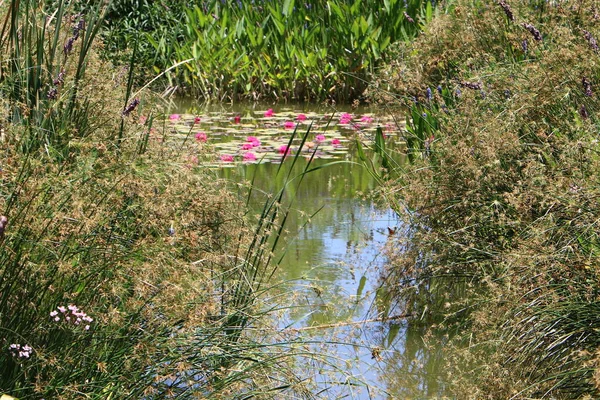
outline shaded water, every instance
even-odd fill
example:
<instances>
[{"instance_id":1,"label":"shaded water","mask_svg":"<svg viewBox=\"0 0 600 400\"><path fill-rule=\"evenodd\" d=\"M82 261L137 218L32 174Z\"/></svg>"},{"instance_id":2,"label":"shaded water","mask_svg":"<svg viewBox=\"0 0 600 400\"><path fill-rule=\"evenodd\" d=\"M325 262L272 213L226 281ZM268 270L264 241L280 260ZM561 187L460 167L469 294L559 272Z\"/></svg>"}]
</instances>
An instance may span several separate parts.
<instances>
[{"instance_id":1,"label":"shaded water","mask_svg":"<svg viewBox=\"0 0 600 400\"><path fill-rule=\"evenodd\" d=\"M365 143L377 125L382 126L391 122L390 116L380 115L373 109L338 110L332 117L332 110L304 105L288 108L274 108L274 114L285 116L278 122L264 119L264 112L271 106L239 106L224 109L182 108L186 114L199 116L200 121L189 130L184 126L178 131L189 136L198 129L210 132L210 140L218 151L238 151L247 134L261 138L261 151L277 154L277 145L270 142L274 137L286 141L281 121L289 120L299 112L311 116L314 121L325 121L317 129L329 138L339 137L344 146L324 148L323 156L312 161L312 167L326 166L307 175L299 188L288 193L294 200L291 214L286 223L287 234L281 243L282 257L275 279L284 283L287 291L286 301L293 306L279 318L279 328L327 342L336 342L315 350L331 352L343 362L345 377L324 372L315 378L321 391L319 398L432 398L441 394L442 387L438 384L440 352L425 346L422 337L425 328L419 323L407 322L389 302L381 285L381 277L387 261L382 247L404 229L393 211L375 204L371 195L376 188L374 181L366 169L360 166L353 150L353 138L359 136ZM255 188L268 194L279 188L282 183L276 177L282 155L278 154L265 163L246 162L240 157L233 162L217 162L221 176L235 182L252 180ZM351 112L357 121L362 114L373 118L373 124L359 129L348 129L347 124L336 125L342 112ZM305 166L305 161L295 165L293 175L301 173ZM390 143L398 139L397 131L388 130ZM235 115L244 116L245 122L235 126ZM354 385L338 385L331 381L344 380ZM333 160L347 160L343 163L328 164Z\"/></svg>"}]
</instances>

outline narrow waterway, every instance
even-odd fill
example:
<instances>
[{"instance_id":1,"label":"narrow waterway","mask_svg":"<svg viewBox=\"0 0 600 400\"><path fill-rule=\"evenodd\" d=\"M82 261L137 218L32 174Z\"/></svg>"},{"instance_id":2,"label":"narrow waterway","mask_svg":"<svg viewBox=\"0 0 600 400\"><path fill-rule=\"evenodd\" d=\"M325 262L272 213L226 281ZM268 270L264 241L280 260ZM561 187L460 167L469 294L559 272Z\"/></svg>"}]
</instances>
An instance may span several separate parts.
<instances>
[{"instance_id":1,"label":"narrow waterway","mask_svg":"<svg viewBox=\"0 0 600 400\"><path fill-rule=\"evenodd\" d=\"M286 310L276 316L279 329L315 339L314 352L328 353L340 363L331 368L325 363L317 367L316 379L321 398L385 399L390 398L434 398L441 395L442 387L438 382L439 351L433 351L424 345L422 325L408 323L391 304L382 285L382 273L387 262L383 246L405 230L393 211L376 203L373 195L377 185L369 173L358 161L353 143L358 136L367 144L377 126L387 127L389 145L398 140L400 127L389 129L395 120L372 109L363 108L342 110L302 105L293 107L246 106L206 108L189 106L177 108L181 114L197 116L192 130L178 129L181 134L191 136L201 131L217 151L237 154L240 163L227 158L215 159L214 165L221 176L234 183L252 181L257 193L271 193L280 188L281 183L276 178L281 154L264 163L244 158L238 150L251 136L262 142L260 148L244 146L260 155L261 151L277 153L277 145L269 142L274 137L285 140L286 130L285 123L296 115L304 115L314 124L315 136L319 134L331 140L339 138L341 145L327 148L311 161L314 171L305 176L301 186L287 194L294 200L285 227L287 232L280 242L281 260L274 278L276 290L285 291ZM293 167L292 176L300 174L308 161L302 159ZM339 124L340 115L352 115L355 125ZM274 115L283 116L278 120L264 116L270 108Z\"/></svg>"}]
</instances>

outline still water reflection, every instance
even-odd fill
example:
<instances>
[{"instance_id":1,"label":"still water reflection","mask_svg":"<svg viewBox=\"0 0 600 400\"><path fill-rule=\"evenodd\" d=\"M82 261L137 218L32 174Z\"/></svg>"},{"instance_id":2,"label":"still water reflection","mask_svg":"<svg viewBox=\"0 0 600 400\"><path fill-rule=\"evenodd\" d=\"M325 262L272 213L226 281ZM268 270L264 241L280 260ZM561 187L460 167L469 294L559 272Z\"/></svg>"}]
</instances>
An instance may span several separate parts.
<instances>
[{"instance_id":1,"label":"still water reflection","mask_svg":"<svg viewBox=\"0 0 600 400\"><path fill-rule=\"evenodd\" d=\"M317 398L336 398L341 397L361 399L412 398L437 398L442 388L438 385L440 349L425 347L422 337L424 330L420 323L410 323L402 318L393 318L398 313L385 298L385 290L381 287L381 272L387 261L382 247L390 240L394 240L394 231L402 232L400 222L392 210L377 205L372 198L375 183L367 171L358 164L350 145L347 153L340 158L348 162L332 164L330 159L313 160L313 167L323 167L307 175L299 188L291 187L288 194L293 201L292 211L286 223L287 233L281 242L282 256L275 279L286 283L286 301L291 302L293 307L278 319L281 329L336 343L317 350L332 352L343 364L344 373L334 378L327 374L317 378L321 392ZM221 176L233 182L254 181L257 192L272 193L281 187L282 181L277 178L278 164L238 164L220 171ZM292 175L298 174L304 169L306 161L301 159ZM323 113L321 109L308 109L302 105L302 112ZM336 379L358 385L337 385L331 382ZM227 109L228 113L248 114L248 111ZM353 110L365 114L374 110ZM263 203L257 197L257 209ZM201 116L202 110L191 111Z\"/></svg>"}]
</instances>

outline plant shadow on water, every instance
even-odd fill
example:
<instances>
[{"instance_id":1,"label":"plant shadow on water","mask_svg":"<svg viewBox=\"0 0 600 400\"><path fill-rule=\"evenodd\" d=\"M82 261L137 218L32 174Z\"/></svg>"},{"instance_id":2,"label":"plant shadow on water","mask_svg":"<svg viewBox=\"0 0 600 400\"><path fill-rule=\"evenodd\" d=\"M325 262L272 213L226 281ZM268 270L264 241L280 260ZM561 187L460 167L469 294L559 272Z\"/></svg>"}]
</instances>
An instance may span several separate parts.
<instances>
[{"instance_id":1,"label":"plant shadow on water","mask_svg":"<svg viewBox=\"0 0 600 400\"><path fill-rule=\"evenodd\" d=\"M347 395L353 398L429 398L443 395L443 385L438 384L439 374L438 365L445 333L440 331L439 346L429 347L424 342L425 325L436 322L427 320L406 320L391 302L381 278L387 260L383 248L390 239L406 230L391 209L378 207L370 194L377 189L372 175L360 165L354 144L357 137L363 143L373 142L376 127L385 126L391 146L399 131L388 128L395 122L365 110L326 115L322 110L306 111L306 106L274 111L266 106L261 108L197 111L178 114L168 122L183 140L196 140L200 146L211 146L220 156L209 156L203 167L220 167L217 174L239 187L251 181L250 206L259 214L265 197L285 185L278 162L284 158L278 147L284 146L293 131L285 126L287 121L294 121L304 128L304 115L317 126L307 141L321 135L329 139L328 144L313 140L315 146L306 150L307 156L316 151L311 163L311 173L305 175L301 186L290 185L286 190L286 202L292 202L275 256L277 269L269 285L273 287L268 306L281 311L274 313L275 323L282 335L307 337L314 351L332 355L340 365L312 365L322 370L315 379L319 396L333 397ZM299 176L307 166L303 161L293 164L291 176ZM244 155L248 149L256 151L258 157L249 161ZM340 147L331 145L332 138L339 138ZM294 152L300 150L294 143L290 146ZM233 158L222 159L225 151ZM261 143L251 148L254 140ZM200 131L207 136L197 136Z\"/></svg>"}]
</instances>

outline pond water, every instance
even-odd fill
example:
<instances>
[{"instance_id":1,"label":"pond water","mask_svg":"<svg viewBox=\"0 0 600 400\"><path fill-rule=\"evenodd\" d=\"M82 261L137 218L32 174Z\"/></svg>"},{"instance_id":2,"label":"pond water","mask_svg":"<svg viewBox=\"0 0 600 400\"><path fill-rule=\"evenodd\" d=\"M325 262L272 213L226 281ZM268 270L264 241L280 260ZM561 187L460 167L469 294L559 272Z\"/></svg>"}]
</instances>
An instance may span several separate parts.
<instances>
[{"instance_id":1,"label":"pond water","mask_svg":"<svg viewBox=\"0 0 600 400\"><path fill-rule=\"evenodd\" d=\"M292 158L286 152L314 155L311 166L320 167L306 176L301 186L289 193L294 200L292 212L286 222L287 235L281 241L282 258L274 279L284 283L277 288L286 290L286 300L292 307L278 316L278 326L286 332L306 335L331 344L315 347L314 351L329 352L344 364L343 373L323 372L314 378L319 382L320 398L384 399L389 398L433 398L442 394L442 387L438 382L439 352L425 347L422 338L423 328L398 316L381 286L381 272L387 261L382 249L388 241L404 230L392 209L376 205L371 196L376 187L374 179L358 162L354 146L356 138L368 147L378 126L382 128L389 145L399 141L402 125L390 115L371 108L337 109L304 105L286 106L247 105L202 107L191 104L180 104L174 117L168 122L174 131L184 139L211 146L216 154L206 162L217 169L221 176L234 182L253 181L254 187L267 194L281 187L282 182L276 178L279 164ZM295 129L306 131L310 126L312 130L303 146L296 140L289 140ZM306 164L304 160L295 165L292 175L301 173Z\"/></svg>"}]
</instances>

